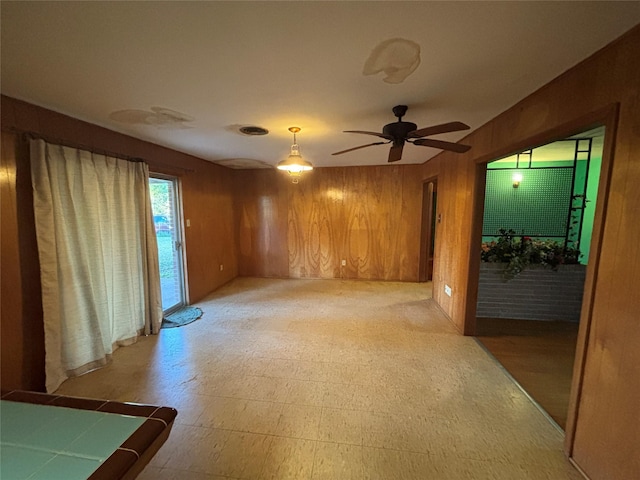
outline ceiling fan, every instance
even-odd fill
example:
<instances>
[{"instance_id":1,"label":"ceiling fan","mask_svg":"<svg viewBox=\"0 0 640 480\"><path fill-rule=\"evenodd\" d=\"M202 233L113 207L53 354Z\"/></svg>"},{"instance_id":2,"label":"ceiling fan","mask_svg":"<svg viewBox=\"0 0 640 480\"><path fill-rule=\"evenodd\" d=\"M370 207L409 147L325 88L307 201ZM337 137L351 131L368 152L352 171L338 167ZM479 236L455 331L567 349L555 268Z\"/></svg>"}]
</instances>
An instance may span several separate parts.
<instances>
[{"instance_id":1,"label":"ceiling fan","mask_svg":"<svg viewBox=\"0 0 640 480\"><path fill-rule=\"evenodd\" d=\"M346 131L343 133L356 133L376 136L387 140L359 146L333 153L332 155L338 155L375 145L387 144L392 143L388 158L388 162L393 162L401 160L404 145L406 142L421 146L426 146L461 153L468 151L471 146L440 140L425 138L424 137L444 133L466 130L471 127L461 122L450 122L420 129L418 129L416 124L409 122L403 122L402 118L405 114L408 108L406 105L399 105L392 108L394 115L398 118L397 122L391 123L384 126L382 133L365 131Z\"/></svg>"}]
</instances>

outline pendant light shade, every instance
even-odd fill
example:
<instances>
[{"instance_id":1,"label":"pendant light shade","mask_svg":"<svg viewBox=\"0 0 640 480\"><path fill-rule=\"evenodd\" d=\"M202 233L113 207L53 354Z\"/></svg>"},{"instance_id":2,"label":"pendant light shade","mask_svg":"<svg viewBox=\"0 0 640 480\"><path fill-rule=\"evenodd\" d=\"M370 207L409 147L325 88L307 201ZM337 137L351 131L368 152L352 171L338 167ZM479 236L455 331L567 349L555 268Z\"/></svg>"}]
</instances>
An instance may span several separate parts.
<instances>
[{"instance_id":1,"label":"pendant light shade","mask_svg":"<svg viewBox=\"0 0 640 480\"><path fill-rule=\"evenodd\" d=\"M301 129L298 127L290 127L289 131L293 133L293 143L288 158L278 163L277 168L280 170L287 171L292 180L293 183L298 183L299 178L303 172L312 170L313 168L312 164L302 158L299 151L299 147L296 141L296 135Z\"/></svg>"}]
</instances>

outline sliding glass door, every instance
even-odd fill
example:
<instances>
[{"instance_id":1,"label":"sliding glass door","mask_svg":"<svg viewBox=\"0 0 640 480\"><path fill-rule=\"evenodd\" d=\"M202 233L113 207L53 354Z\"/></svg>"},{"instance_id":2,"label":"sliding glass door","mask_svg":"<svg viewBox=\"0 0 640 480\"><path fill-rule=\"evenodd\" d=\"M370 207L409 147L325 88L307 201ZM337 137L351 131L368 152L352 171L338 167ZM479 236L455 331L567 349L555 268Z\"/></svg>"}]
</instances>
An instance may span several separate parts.
<instances>
[{"instance_id":1,"label":"sliding glass door","mask_svg":"<svg viewBox=\"0 0 640 480\"><path fill-rule=\"evenodd\" d=\"M152 174L149 180L152 207L157 240L162 298L162 307L165 314L169 313L184 305L185 301L184 290L183 259L183 247L182 240L180 199L177 178L168 177Z\"/></svg>"}]
</instances>

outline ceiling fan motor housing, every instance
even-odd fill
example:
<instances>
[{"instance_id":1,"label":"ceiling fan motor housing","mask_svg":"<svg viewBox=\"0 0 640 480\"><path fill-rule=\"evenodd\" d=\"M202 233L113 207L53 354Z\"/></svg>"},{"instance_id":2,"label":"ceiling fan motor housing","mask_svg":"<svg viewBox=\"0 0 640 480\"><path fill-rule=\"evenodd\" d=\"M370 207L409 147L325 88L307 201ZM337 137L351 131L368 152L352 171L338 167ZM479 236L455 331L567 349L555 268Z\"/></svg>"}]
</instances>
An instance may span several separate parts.
<instances>
[{"instance_id":1,"label":"ceiling fan motor housing","mask_svg":"<svg viewBox=\"0 0 640 480\"><path fill-rule=\"evenodd\" d=\"M383 135L387 135L393 137L394 144L403 144L405 139L407 138L407 134L417 129L417 124L410 122L404 122L400 121L385 125L383 128Z\"/></svg>"}]
</instances>

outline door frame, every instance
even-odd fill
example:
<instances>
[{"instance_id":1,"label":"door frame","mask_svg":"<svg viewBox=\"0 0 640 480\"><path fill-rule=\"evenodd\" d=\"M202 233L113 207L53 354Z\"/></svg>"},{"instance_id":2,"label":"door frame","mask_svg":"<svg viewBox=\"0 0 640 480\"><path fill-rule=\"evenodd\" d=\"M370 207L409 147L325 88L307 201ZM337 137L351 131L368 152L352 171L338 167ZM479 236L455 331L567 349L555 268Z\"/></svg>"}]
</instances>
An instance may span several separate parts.
<instances>
[{"instance_id":1,"label":"door frame","mask_svg":"<svg viewBox=\"0 0 640 480\"><path fill-rule=\"evenodd\" d=\"M177 232L176 239L180 244L180 253L179 257L181 262L180 268L181 274L181 281L180 283L182 302L175 305L168 309L163 311L164 315L170 313L186 305L189 305L186 259L185 236L182 199L182 192L181 179L177 176L155 172L149 172L149 179L155 178L161 180L172 181L174 188L174 206L175 210L174 229Z\"/></svg>"},{"instance_id":2,"label":"door frame","mask_svg":"<svg viewBox=\"0 0 640 480\"><path fill-rule=\"evenodd\" d=\"M564 450L568 457L572 457L582 391L587 351L590 338L593 307L599 267L610 188L610 180L614 158L615 142L619 111L619 105L615 103L511 145L506 146L490 154L475 159L476 166L474 186L472 226L470 242L467 294L465 306L464 335L476 335L476 311L480 262L480 249L482 230L486 176L486 166L491 161L524 150L573 136L599 126L605 126L605 133L600 174L588 265L581 311L568 412L565 433Z\"/></svg>"},{"instance_id":3,"label":"door frame","mask_svg":"<svg viewBox=\"0 0 640 480\"><path fill-rule=\"evenodd\" d=\"M432 251L431 247L435 242L436 229L435 214L435 210L437 202L437 176L423 181L423 188L420 245L418 282L423 282L432 281L435 249Z\"/></svg>"}]
</instances>

